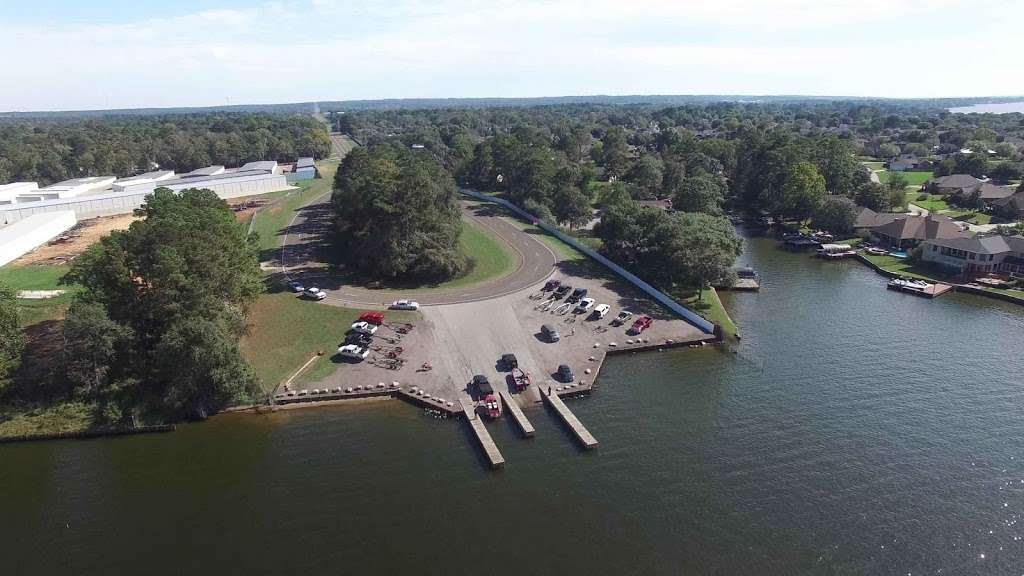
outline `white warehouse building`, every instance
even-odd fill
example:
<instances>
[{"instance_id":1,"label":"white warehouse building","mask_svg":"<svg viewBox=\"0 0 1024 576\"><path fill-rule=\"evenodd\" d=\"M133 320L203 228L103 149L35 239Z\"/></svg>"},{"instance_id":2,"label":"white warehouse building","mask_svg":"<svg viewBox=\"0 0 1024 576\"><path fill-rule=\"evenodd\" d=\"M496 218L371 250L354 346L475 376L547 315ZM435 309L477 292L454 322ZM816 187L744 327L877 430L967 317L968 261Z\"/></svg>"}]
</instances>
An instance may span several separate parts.
<instances>
[{"instance_id":1,"label":"white warehouse building","mask_svg":"<svg viewBox=\"0 0 1024 576\"><path fill-rule=\"evenodd\" d=\"M100 176L71 179L63 181L44 188L19 194L14 200L18 203L25 203L76 197L83 194L109 189L117 178L113 176Z\"/></svg>"},{"instance_id":2,"label":"white warehouse building","mask_svg":"<svg viewBox=\"0 0 1024 576\"><path fill-rule=\"evenodd\" d=\"M0 204L7 204L14 203L19 195L33 192L39 188L37 182L15 182L7 184L0 185Z\"/></svg>"},{"instance_id":3,"label":"white warehouse building","mask_svg":"<svg viewBox=\"0 0 1024 576\"><path fill-rule=\"evenodd\" d=\"M175 177L175 172L172 170L156 171L141 174L136 176L118 179L112 185L113 192L122 192L126 188L134 185L158 182L171 179Z\"/></svg>"},{"instance_id":4,"label":"white warehouse building","mask_svg":"<svg viewBox=\"0 0 1024 576\"><path fill-rule=\"evenodd\" d=\"M0 227L0 267L60 235L77 224L76 216L73 211L65 210L42 214L35 214L8 226Z\"/></svg>"}]
</instances>

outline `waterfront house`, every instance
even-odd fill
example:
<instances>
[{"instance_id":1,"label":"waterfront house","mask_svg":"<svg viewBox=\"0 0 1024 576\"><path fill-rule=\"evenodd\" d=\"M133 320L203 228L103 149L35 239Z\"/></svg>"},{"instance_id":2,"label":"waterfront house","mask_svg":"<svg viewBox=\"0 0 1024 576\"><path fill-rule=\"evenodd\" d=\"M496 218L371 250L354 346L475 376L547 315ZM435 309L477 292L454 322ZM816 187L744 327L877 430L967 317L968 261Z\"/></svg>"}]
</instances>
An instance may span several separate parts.
<instances>
[{"instance_id":1,"label":"waterfront house","mask_svg":"<svg viewBox=\"0 0 1024 576\"><path fill-rule=\"evenodd\" d=\"M945 216L931 214L927 216L907 215L900 215L888 223L870 229L870 237L872 241L878 244L900 250L905 250L915 247L920 243L926 240L960 238L968 235L950 218Z\"/></svg>"},{"instance_id":2,"label":"waterfront house","mask_svg":"<svg viewBox=\"0 0 1024 576\"><path fill-rule=\"evenodd\" d=\"M1006 197L991 201L993 212L1009 220L1012 220L1024 218L1024 189L1022 189Z\"/></svg>"},{"instance_id":3,"label":"waterfront house","mask_svg":"<svg viewBox=\"0 0 1024 576\"><path fill-rule=\"evenodd\" d=\"M958 193L966 195L978 188L982 184L982 180L968 174L954 174L951 175L933 178L928 181L924 187L937 193L942 194L953 194Z\"/></svg>"},{"instance_id":4,"label":"waterfront house","mask_svg":"<svg viewBox=\"0 0 1024 576\"><path fill-rule=\"evenodd\" d=\"M903 214L887 213L878 213L866 207L858 207L853 227L856 234L863 237L868 237L871 230L879 226L890 223L897 218L904 216Z\"/></svg>"},{"instance_id":5,"label":"waterfront house","mask_svg":"<svg viewBox=\"0 0 1024 576\"><path fill-rule=\"evenodd\" d=\"M922 261L931 263L949 272L965 276L999 273L1010 275L1024 276L1024 236L986 235L977 235L967 237L927 240L922 243Z\"/></svg>"}]
</instances>

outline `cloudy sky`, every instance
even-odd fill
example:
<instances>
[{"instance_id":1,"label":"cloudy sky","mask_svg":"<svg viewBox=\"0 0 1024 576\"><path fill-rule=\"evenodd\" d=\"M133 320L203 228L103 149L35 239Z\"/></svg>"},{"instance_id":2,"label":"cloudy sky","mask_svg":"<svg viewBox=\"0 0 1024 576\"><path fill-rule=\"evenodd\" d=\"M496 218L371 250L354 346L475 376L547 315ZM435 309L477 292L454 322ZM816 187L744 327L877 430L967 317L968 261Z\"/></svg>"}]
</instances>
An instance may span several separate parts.
<instances>
[{"instance_id":1,"label":"cloudy sky","mask_svg":"<svg viewBox=\"0 0 1024 576\"><path fill-rule=\"evenodd\" d=\"M1024 2L1017 0L611 0L540 2L288 0L273 2L222 0L131 1L125 0L0 0L0 49L6 56L0 76L0 111L181 106L409 97L510 97L598 94L795 94L906 97L1024 95L1022 67Z\"/></svg>"}]
</instances>

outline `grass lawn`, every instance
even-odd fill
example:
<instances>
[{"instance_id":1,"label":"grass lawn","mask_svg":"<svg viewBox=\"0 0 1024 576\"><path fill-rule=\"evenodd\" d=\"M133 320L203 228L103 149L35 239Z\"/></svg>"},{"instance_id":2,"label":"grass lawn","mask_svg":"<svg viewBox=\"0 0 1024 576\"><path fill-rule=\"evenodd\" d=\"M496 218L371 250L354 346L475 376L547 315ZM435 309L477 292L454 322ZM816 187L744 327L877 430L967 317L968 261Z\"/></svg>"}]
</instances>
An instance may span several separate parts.
<instances>
[{"instance_id":1,"label":"grass lawn","mask_svg":"<svg viewBox=\"0 0 1024 576\"><path fill-rule=\"evenodd\" d=\"M325 160L317 163L322 178L311 180L296 182L299 190L290 192L287 196L267 206L255 213L255 220L252 224L252 230L259 234L259 245L261 250L265 251L277 248L280 243L279 231L288 226L295 214L296 210L323 194L330 192L338 165L338 161Z\"/></svg>"},{"instance_id":2,"label":"grass lawn","mask_svg":"<svg viewBox=\"0 0 1024 576\"><path fill-rule=\"evenodd\" d=\"M884 162L880 161L865 161L861 163L870 169L874 171L884 170Z\"/></svg>"},{"instance_id":3,"label":"grass lawn","mask_svg":"<svg viewBox=\"0 0 1024 576\"><path fill-rule=\"evenodd\" d=\"M70 270L66 265L29 266L8 266L0 267L0 282L16 290L50 290L63 289L69 292L50 299L18 299L20 324L24 327L45 321L63 318L77 288L76 286L61 286L58 281Z\"/></svg>"},{"instance_id":4,"label":"grass lawn","mask_svg":"<svg viewBox=\"0 0 1024 576\"><path fill-rule=\"evenodd\" d=\"M992 216L987 213L975 211L956 211L943 214L955 219L974 224L983 225L991 223Z\"/></svg>"},{"instance_id":5,"label":"grass lawn","mask_svg":"<svg viewBox=\"0 0 1024 576\"><path fill-rule=\"evenodd\" d=\"M914 190L915 191L908 191L905 196L907 202L912 203L928 211L936 211L948 210L951 208L942 195L929 194ZM923 200L920 200L919 197L927 197Z\"/></svg>"},{"instance_id":6,"label":"grass lawn","mask_svg":"<svg viewBox=\"0 0 1024 576\"><path fill-rule=\"evenodd\" d=\"M918 189L922 184L933 177L933 173L930 171L909 171L897 172L885 171L879 173L879 178L882 183L888 183L893 174L902 174L907 182L908 186L913 186Z\"/></svg>"},{"instance_id":7,"label":"grass lawn","mask_svg":"<svg viewBox=\"0 0 1024 576\"><path fill-rule=\"evenodd\" d=\"M863 254L867 259L885 270L891 272L904 276L923 279L933 282L950 282L951 278L931 268L910 262L906 259L902 259L887 255L877 255Z\"/></svg>"},{"instance_id":8,"label":"grass lawn","mask_svg":"<svg viewBox=\"0 0 1024 576\"><path fill-rule=\"evenodd\" d=\"M11 437L22 436L31 434L81 432L93 427L95 423L94 417L96 408L93 404L77 401L70 401L53 405L23 408L15 407L8 407L0 408L0 437Z\"/></svg>"},{"instance_id":9,"label":"grass lawn","mask_svg":"<svg viewBox=\"0 0 1024 576\"><path fill-rule=\"evenodd\" d=\"M687 290L673 294L681 303L695 311L708 320L717 324L721 325L727 339L733 338L739 330L723 306L718 294L714 288L709 288L704 290L699 302L696 289Z\"/></svg>"},{"instance_id":10,"label":"grass lawn","mask_svg":"<svg viewBox=\"0 0 1024 576\"><path fill-rule=\"evenodd\" d=\"M285 380L318 351L324 351L324 356L309 369L318 371L321 378L330 374L337 366L329 361L350 326L358 317L363 310L343 308L301 299L291 293L282 292L262 295L253 306L250 315L249 332L241 339L240 346L243 354L253 366L265 390L270 391L279 383ZM390 311L386 313L389 320L412 321L419 318L419 313Z\"/></svg>"},{"instance_id":11,"label":"grass lawn","mask_svg":"<svg viewBox=\"0 0 1024 576\"><path fill-rule=\"evenodd\" d=\"M509 273L516 261L515 256L507 245L488 232L468 221L463 220L461 234L459 240L461 249L472 261L472 267L468 274L437 286L450 288L472 284Z\"/></svg>"}]
</instances>

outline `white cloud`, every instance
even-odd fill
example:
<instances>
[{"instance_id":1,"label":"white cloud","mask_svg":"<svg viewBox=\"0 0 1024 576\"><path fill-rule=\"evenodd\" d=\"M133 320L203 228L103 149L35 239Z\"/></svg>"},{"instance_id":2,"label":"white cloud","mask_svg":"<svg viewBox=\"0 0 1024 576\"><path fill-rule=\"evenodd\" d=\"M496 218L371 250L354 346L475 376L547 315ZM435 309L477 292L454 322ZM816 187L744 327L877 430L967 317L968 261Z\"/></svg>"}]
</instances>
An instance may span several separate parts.
<instances>
[{"instance_id":1,"label":"white cloud","mask_svg":"<svg viewBox=\"0 0 1024 576\"><path fill-rule=\"evenodd\" d=\"M375 1L295 0L118 23L47 27L1 22L0 50L19 57L6 60L0 109L61 109L95 107L159 106L291 101L388 97L509 96L610 93L781 93L898 96L951 96L1024 93L1024 80L1019 75L1017 28L1024 9L1018 2L949 0L777 0L526 2L486 4L461 0L379 2Z\"/></svg>"}]
</instances>

